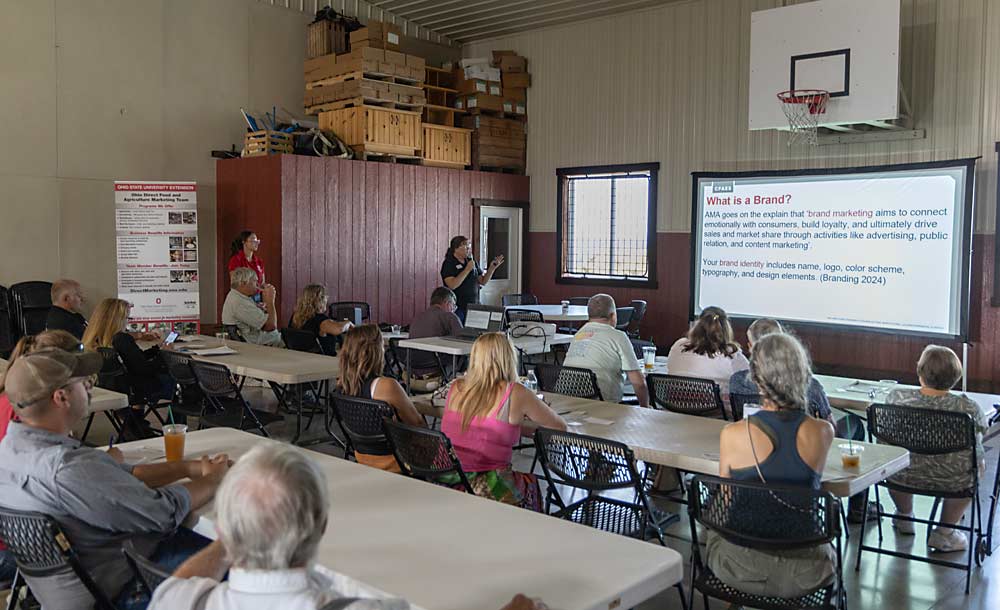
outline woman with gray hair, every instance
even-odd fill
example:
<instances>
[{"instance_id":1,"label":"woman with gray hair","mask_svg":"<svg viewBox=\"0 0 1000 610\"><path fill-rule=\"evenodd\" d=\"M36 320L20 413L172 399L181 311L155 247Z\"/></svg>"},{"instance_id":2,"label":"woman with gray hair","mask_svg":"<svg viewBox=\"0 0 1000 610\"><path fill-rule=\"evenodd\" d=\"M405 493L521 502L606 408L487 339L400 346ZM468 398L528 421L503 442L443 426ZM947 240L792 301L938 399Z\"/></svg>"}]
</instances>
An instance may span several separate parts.
<instances>
[{"instance_id":1,"label":"woman with gray hair","mask_svg":"<svg viewBox=\"0 0 1000 610\"><path fill-rule=\"evenodd\" d=\"M984 471L985 465L982 437L988 426L986 418L976 403L964 395L954 394L950 391L962 377L962 364L954 351L946 347L935 345L927 345L916 363L920 389L896 389L887 398L886 403L929 409L952 411L969 414L973 419L976 427L976 451L979 461L980 474ZM971 485L970 477L969 450L940 455L924 455L912 454L909 467L890 478L891 482L918 489L960 490ZM968 549L968 539L965 533L946 526L939 526L929 533L927 544L933 552L952 552ZM943 503L941 522L957 524L971 503L971 498L946 498ZM890 494L896 507L896 515L913 517L913 494L890 490ZM901 534L914 535L914 522L893 518L893 526Z\"/></svg>"},{"instance_id":2,"label":"woman with gray hair","mask_svg":"<svg viewBox=\"0 0 1000 610\"><path fill-rule=\"evenodd\" d=\"M761 411L723 429L720 439L720 477L738 480L819 489L821 476L834 435L833 426L826 421L810 417L806 412L808 387L811 377L809 360L805 349L793 336L778 333L762 337L753 346L750 363L751 376L759 389L763 404ZM827 585L835 575L834 554L829 545L780 552L760 550L739 546L711 532L707 537L707 564L722 581L746 593L791 598L802 596Z\"/></svg>"}]
</instances>

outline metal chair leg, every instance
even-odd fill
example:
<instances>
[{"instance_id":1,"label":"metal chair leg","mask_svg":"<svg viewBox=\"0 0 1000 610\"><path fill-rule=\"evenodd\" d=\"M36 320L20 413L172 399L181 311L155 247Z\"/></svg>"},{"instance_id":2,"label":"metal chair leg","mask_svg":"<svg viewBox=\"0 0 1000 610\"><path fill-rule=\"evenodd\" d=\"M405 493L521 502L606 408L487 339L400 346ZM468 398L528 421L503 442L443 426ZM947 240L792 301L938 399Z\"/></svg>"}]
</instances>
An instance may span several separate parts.
<instances>
[{"instance_id":1,"label":"metal chair leg","mask_svg":"<svg viewBox=\"0 0 1000 610\"><path fill-rule=\"evenodd\" d=\"M865 490L865 494L863 508L863 515L859 537L856 559L855 572L859 571L860 567L861 555L862 550L861 548L864 544L866 526L867 522L868 505L868 501L870 494L870 488Z\"/></svg>"},{"instance_id":2,"label":"metal chair leg","mask_svg":"<svg viewBox=\"0 0 1000 610\"><path fill-rule=\"evenodd\" d=\"M6 606L6 610L16 610L18 603L19 591L19 587L23 586L26 587L26 583L21 575L19 570L15 570L15 575L10 590L10 595Z\"/></svg>"}]
</instances>

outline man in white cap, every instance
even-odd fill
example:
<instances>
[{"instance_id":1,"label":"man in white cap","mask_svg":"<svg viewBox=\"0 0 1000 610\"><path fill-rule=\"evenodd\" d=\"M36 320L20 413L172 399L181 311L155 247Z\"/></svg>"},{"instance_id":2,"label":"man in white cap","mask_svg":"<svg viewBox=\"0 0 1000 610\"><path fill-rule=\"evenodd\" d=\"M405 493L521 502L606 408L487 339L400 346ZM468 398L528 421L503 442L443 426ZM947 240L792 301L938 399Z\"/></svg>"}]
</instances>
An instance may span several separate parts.
<instances>
[{"instance_id":1,"label":"man in white cap","mask_svg":"<svg viewBox=\"0 0 1000 610\"><path fill-rule=\"evenodd\" d=\"M5 376L5 388L20 422L12 422L0 446L0 506L11 510L39 512L50 516L61 526L84 566L108 598L119 598L119 607L130 607L132 587L125 587L133 577L120 549L125 541L130 539L140 553L177 564L208 542L178 528L191 511L209 502L229 467L228 457L132 466L121 463L120 452L106 452L87 447L70 437L71 430L87 415L93 376L102 368L102 357L96 353L72 353L48 348L24 356L12 363ZM93 597L70 570L43 577L25 578L43 607L71 610L94 608ZM189 483L176 482L190 477Z\"/></svg>"}]
</instances>

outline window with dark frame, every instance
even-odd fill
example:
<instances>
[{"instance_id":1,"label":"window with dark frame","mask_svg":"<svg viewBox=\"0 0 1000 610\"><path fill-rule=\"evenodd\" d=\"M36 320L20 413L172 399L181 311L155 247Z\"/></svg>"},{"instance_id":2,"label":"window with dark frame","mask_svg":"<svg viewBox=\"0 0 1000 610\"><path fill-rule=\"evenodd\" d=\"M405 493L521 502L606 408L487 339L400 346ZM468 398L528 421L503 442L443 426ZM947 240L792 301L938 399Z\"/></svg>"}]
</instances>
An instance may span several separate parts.
<instances>
[{"instance_id":1,"label":"window with dark frame","mask_svg":"<svg viewBox=\"0 0 1000 610\"><path fill-rule=\"evenodd\" d=\"M656 204L658 163L562 168L557 170L557 284L627 285L656 288Z\"/></svg>"}]
</instances>

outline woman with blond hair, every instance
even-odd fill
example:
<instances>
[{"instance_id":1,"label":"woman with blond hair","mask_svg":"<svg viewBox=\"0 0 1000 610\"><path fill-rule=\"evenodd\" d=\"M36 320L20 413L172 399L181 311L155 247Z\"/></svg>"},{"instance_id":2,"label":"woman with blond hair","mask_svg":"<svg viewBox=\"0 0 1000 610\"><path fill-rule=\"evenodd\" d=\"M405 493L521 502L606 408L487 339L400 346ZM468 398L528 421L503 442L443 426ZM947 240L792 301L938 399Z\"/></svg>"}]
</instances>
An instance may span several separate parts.
<instances>
[{"instance_id":1,"label":"woman with blond hair","mask_svg":"<svg viewBox=\"0 0 1000 610\"><path fill-rule=\"evenodd\" d=\"M170 344L161 343L144 350L140 348L133 336L125 330L131 310L131 303L120 299L110 298L101 301L93 313L83 337L84 349L96 351L100 348L114 348L125 365L130 388L151 402L172 398L175 388L175 384L159 357L159 349L173 349Z\"/></svg>"},{"instance_id":2,"label":"woman with blond hair","mask_svg":"<svg viewBox=\"0 0 1000 610\"><path fill-rule=\"evenodd\" d=\"M480 336L472 346L467 375L451 385L440 430L450 439L477 495L537 511L541 511L541 497L535 475L512 470L512 453L521 436L521 426L529 419L539 426L564 431L566 422L532 392L517 382L517 366L513 347L506 335L499 333L487 333Z\"/></svg>"},{"instance_id":3,"label":"woman with blond hair","mask_svg":"<svg viewBox=\"0 0 1000 610\"><path fill-rule=\"evenodd\" d=\"M337 387L338 392L347 396L382 401L392 407L402 422L414 426L425 426L425 422L397 381L390 377L381 376L385 366L384 350L381 332L375 324L366 324L353 328L344 335L343 347L338 355L340 372ZM371 455L355 451L357 462L380 469L400 473L400 469L392 453L386 455Z\"/></svg>"},{"instance_id":4,"label":"woman with blond hair","mask_svg":"<svg viewBox=\"0 0 1000 610\"><path fill-rule=\"evenodd\" d=\"M289 328L311 332L317 337L325 353L331 355L336 353L335 341L334 337L341 335L351 329L353 325L348 321L334 321L327 314L328 296L324 287L318 284L309 284L304 289L296 304L294 312L289 324Z\"/></svg>"}]
</instances>

